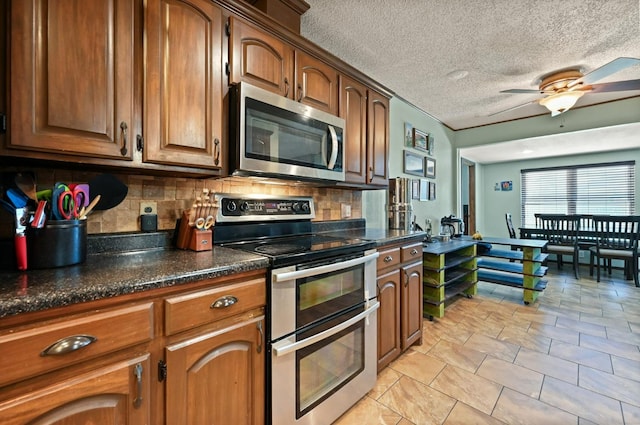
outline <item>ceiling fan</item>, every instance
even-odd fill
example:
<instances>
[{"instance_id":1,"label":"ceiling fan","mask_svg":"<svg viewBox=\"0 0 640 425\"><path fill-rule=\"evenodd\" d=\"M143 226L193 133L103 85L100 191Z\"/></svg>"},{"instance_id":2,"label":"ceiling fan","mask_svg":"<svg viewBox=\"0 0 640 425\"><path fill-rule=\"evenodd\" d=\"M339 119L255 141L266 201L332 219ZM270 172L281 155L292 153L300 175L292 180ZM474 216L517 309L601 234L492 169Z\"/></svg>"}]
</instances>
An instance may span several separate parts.
<instances>
[{"instance_id":1,"label":"ceiling fan","mask_svg":"<svg viewBox=\"0 0 640 425\"><path fill-rule=\"evenodd\" d=\"M547 108L553 117L565 112L575 105L579 98L588 93L599 93L632 90L640 90L640 79L594 84L598 81L623 69L640 63L640 58L620 57L584 75L579 68L572 68L551 73L541 77L538 90L530 89L513 89L500 91L500 93L525 94L537 93L546 95L545 97L497 112L489 115L490 116L509 111L533 103L537 103Z\"/></svg>"}]
</instances>

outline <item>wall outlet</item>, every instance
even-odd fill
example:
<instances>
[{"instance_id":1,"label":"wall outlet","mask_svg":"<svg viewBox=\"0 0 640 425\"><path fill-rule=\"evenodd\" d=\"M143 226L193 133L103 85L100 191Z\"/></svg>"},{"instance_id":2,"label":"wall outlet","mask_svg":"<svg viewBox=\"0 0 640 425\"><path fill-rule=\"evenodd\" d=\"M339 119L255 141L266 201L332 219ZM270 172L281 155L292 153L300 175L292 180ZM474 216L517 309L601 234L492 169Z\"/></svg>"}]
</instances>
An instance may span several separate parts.
<instances>
[{"instance_id":1,"label":"wall outlet","mask_svg":"<svg viewBox=\"0 0 640 425\"><path fill-rule=\"evenodd\" d=\"M157 202L155 201L141 201L140 206L140 215L151 214L157 214Z\"/></svg>"},{"instance_id":2,"label":"wall outlet","mask_svg":"<svg viewBox=\"0 0 640 425\"><path fill-rule=\"evenodd\" d=\"M341 204L341 218L347 218L351 217L351 205L349 204Z\"/></svg>"}]
</instances>

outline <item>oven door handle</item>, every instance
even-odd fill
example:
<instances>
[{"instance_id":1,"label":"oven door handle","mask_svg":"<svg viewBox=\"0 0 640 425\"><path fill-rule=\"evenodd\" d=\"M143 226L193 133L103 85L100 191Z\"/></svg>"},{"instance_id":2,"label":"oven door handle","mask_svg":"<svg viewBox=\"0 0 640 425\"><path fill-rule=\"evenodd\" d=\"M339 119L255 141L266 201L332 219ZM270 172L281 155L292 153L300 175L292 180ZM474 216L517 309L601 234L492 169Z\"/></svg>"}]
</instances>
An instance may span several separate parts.
<instances>
[{"instance_id":1,"label":"oven door handle","mask_svg":"<svg viewBox=\"0 0 640 425\"><path fill-rule=\"evenodd\" d=\"M370 305L367 309L350 319L332 328L319 333L300 341L295 342L291 342L288 338L273 344L272 347L273 353L277 356L283 356L301 349L338 333L365 318L366 318L381 306L377 300L375 303ZM292 339L295 335L291 337Z\"/></svg>"},{"instance_id":2,"label":"oven door handle","mask_svg":"<svg viewBox=\"0 0 640 425\"><path fill-rule=\"evenodd\" d=\"M345 269L357 265L376 259L379 255L378 251L374 253L342 262L329 264L313 268L296 271L278 273L274 273L272 277L273 282L284 282L307 277L315 276L334 271Z\"/></svg>"},{"instance_id":3,"label":"oven door handle","mask_svg":"<svg viewBox=\"0 0 640 425\"><path fill-rule=\"evenodd\" d=\"M332 150L327 162L328 162L327 168L330 170L334 169L337 158L338 150L339 149L338 144L338 140L336 132L333 126L328 125L328 129L331 136L332 146Z\"/></svg>"}]
</instances>

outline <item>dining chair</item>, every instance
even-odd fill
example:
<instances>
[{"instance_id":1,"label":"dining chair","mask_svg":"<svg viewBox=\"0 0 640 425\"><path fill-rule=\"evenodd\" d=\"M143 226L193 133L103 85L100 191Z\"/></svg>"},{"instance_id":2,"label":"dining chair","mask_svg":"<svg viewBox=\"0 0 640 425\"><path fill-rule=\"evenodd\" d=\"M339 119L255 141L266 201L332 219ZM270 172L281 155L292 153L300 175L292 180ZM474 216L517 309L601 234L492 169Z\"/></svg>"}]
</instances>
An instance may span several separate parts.
<instances>
[{"instance_id":1,"label":"dining chair","mask_svg":"<svg viewBox=\"0 0 640 425\"><path fill-rule=\"evenodd\" d=\"M593 267L596 260L597 278L597 282L600 282L600 267L601 259L608 261L615 259L623 260L625 265L624 269L627 279L632 275L636 287L640 287L638 275L639 271L638 261L639 255L640 223L640 216L595 216L594 214L593 219L596 235L596 245L590 248L590 275L593 275ZM609 274L611 274L611 266L609 266Z\"/></svg>"},{"instance_id":2,"label":"dining chair","mask_svg":"<svg viewBox=\"0 0 640 425\"><path fill-rule=\"evenodd\" d=\"M516 234L515 229L512 222L512 217L511 213L505 213L506 224L508 230L509 236L512 240L516 238Z\"/></svg>"},{"instance_id":3,"label":"dining chair","mask_svg":"<svg viewBox=\"0 0 640 425\"><path fill-rule=\"evenodd\" d=\"M578 234L580 227L580 216L576 215L554 214L541 214L536 217L538 221L538 225L548 243L546 249L546 253L555 254L557 258L557 266L560 270L563 266L563 256L567 255L571 255L574 272L576 279L579 279L579 255Z\"/></svg>"}]
</instances>

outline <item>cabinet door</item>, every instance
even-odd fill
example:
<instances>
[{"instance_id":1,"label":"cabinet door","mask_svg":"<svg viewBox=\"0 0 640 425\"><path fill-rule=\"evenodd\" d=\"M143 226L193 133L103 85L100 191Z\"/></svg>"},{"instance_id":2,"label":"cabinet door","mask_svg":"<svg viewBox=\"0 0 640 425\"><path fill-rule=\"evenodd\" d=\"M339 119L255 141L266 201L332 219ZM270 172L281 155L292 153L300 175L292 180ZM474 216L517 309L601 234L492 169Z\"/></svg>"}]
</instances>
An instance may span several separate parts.
<instances>
[{"instance_id":1,"label":"cabinet door","mask_svg":"<svg viewBox=\"0 0 640 425\"><path fill-rule=\"evenodd\" d=\"M323 62L300 51L295 51L295 74L296 88L295 99L300 102L334 115L338 115L338 74L335 69Z\"/></svg>"},{"instance_id":2,"label":"cabinet door","mask_svg":"<svg viewBox=\"0 0 640 425\"><path fill-rule=\"evenodd\" d=\"M283 96L293 98L293 48L283 41L260 30L243 21L230 17L229 61L230 71L230 83L237 83L244 81Z\"/></svg>"},{"instance_id":3,"label":"cabinet door","mask_svg":"<svg viewBox=\"0 0 640 425\"><path fill-rule=\"evenodd\" d=\"M368 129L368 137L367 141L368 145L367 161L368 173L367 184L388 186L388 151L389 129L389 100L375 91L369 90L368 118L369 122Z\"/></svg>"},{"instance_id":4,"label":"cabinet door","mask_svg":"<svg viewBox=\"0 0 640 425\"><path fill-rule=\"evenodd\" d=\"M402 349L404 350L422 338L423 320L422 308L423 302L422 262L418 262L402 268L402 316L401 325Z\"/></svg>"},{"instance_id":5,"label":"cabinet door","mask_svg":"<svg viewBox=\"0 0 640 425\"><path fill-rule=\"evenodd\" d=\"M11 4L11 106L9 147L66 154L132 160L130 131L133 126L134 79L134 9L136 2L125 0L50 1L44 0L14 0Z\"/></svg>"},{"instance_id":6,"label":"cabinet door","mask_svg":"<svg viewBox=\"0 0 640 425\"><path fill-rule=\"evenodd\" d=\"M366 170L367 164L366 154L367 138L367 88L362 84L346 76L340 76L340 117L345 120L344 145L344 155L345 181L347 182L363 184L366 183L367 174Z\"/></svg>"},{"instance_id":7,"label":"cabinet door","mask_svg":"<svg viewBox=\"0 0 640 425\"><path fill-rule=\"evenodd\" d=\"M150 364L148 354L130 360L99 368L94 371L45 386L35 390L31 389L16 399L0 401L0 422L4 425L21 425L27 423L31 425L66 425L70 424L133 425L150 423Z\"/></svg>"},{"instance_id":8,"label":"cabinet door","mask_svg":"<svg viewBox=\"0 0 640 425\"><path fill-rule=\"evenodd\" d=\"M148 0L146 10L146 32L147 40L146 81L144 117L145 143L143 161L148 162L209 168L219 168L223 165L221 160L222 104L222 53L223 23L221 9L208 0Z\"/></svg>"},{"instance_id":9,"label":"cabinet door","mask_svg":"<svg viewBox=\"0 0 640 425\"><path fill-rule=\"evenodd\" d=\"M220 330L201 335L166 348L167 371L166 400L166 424L218 424L255 425L264 423L265 362L263 333L264 325L264 315L252 321L245 322Z\"/></svg>"},{"instance_id":10,"label":"cabinet door","mask_svg":"<svg viewBox=\"0 0 640 425\"><path fill-rule=\"evenodd\" d=\"M378 298L380 305L378 313L378 371L380 371L393 360L399 356L401 351L400 328L401 293L400 282L400 271L396 269L388 273L382 275L377 278Z\"/></svg>"}]
</instances>

